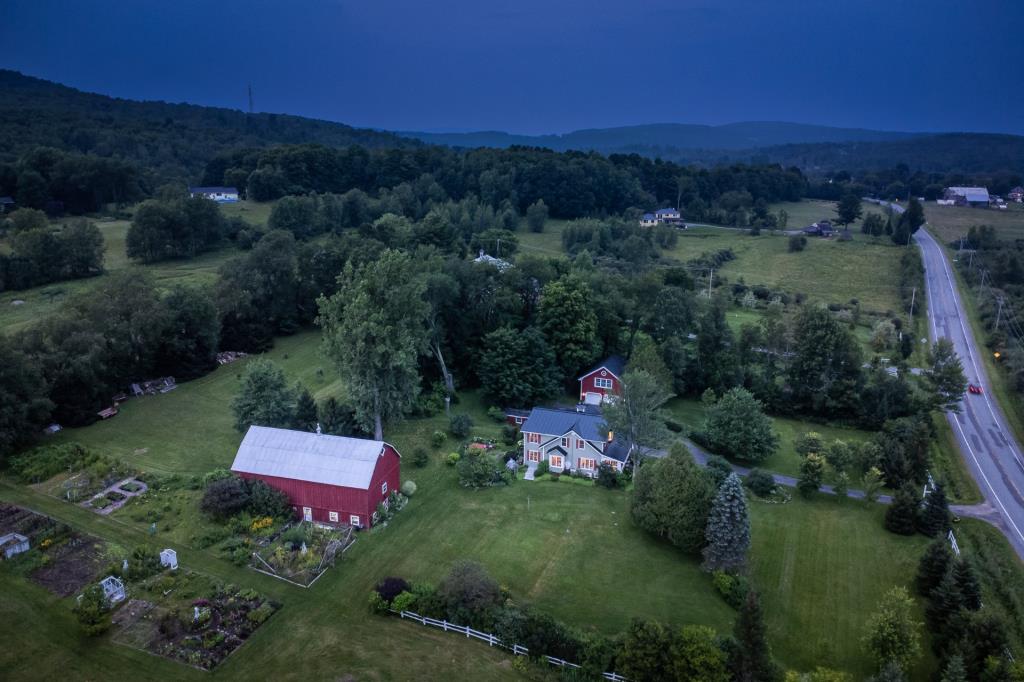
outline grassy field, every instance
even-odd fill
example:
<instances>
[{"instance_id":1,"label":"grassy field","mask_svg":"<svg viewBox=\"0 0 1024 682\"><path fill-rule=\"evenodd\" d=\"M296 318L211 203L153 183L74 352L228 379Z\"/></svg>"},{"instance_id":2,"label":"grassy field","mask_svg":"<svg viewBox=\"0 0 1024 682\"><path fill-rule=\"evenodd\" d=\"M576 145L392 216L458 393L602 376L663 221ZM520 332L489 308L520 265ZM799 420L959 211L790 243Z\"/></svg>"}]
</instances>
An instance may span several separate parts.
<instances>
[{"instance_id":1,"label":"grassy field","mask_svg":"<svg viewBox=\"0 0 1024 682\"><path fill-rule=\"evenodd\" d=\"M780 210L786 210L788 217L786 229L790 230L801 229L821 220L826 219L832 221L836 219L835 207L837 202L809 199L796 202L781 202L769 205L769 210L775 214ZM862 202L863 215L861 220L850 225L850 229L854 231L856 236L860 237L859 229L863 218L872 212L881 214L885 214L878 205L865 202Z\"/></svg>"},{"instance_id":2,"label":"grassy field","mask_svg":"<svg viewBox=\"0 0 1024 682\"><path fill-rule=\"evenodd\" d=\"M20 291L9 291L0 293L0 329L8 333L17 331L38 320L57 311L68 298L92 290L111 273L134 267L142 268L151 273L158 285L210 283L215 281L217 269L227 260L240 254L235 248L228 246L190 260L171 261L145 266L137 265L128 259L125 249L125 239L130 222L125 220L97 221L105 241L105 253L104 260L106 274L93 278L59 282Z\"/></svg>"},{"instance_id":3,"label":"grassy field","mask_svg":"<svg viewBox=\"0 0 1024 682\"><path fill-rule=\"evenodd\" d=\"M362 535L345 560L307 591L234 567L219 558L214 549L197 550L191 537L206 523L197 518L193 531L162 526L153 539L123 511L103 518L32 490L0 481L0 498L52 513L94 534L126 544L143 542L176 547L182 564L261 591L283 602L285 606L215 673L228 678L291 676L299 666L308 680L351 674L360 679L452 678L514 679L508 658L481 645L410 624L366 615L366 594L377 579L392 574L415 580L438 580L457 558L476 558L520 600L532 602L575 627L607 633L619 632L634 615L676 624L703 623L728 633L734 616L695 561L637 530L629 520L627 494L561 481L518 482L510 487L473 491L458 487L454 469L440 463L450 444L434 450L427 468L403 467L404 478L416 480L420 490L386 530ZM788 666L806 669L817 663L845 668L859 675L869 672L859 641L864 622L886 589L909 581L923 541L889 535L882 531L879 506L823 499L777 506L752 503L753 549L752 578L765 595L770 633L777 657ZM115 419L61 434L144 468L198 474L230 463L241 436L232 427L229 407L240 367L236 363L167 394L130 401ZM190 670L104 642L93 646L79 637L63 603L0 572L9 618L0 621L8 652L34 651L48 660L23 676L57 672L62 660L75 656L81 677L108 678L130 668L162 677L191 677ZM323 396L342 387L318 355L315 332L279 340L271 356L280 362L291 379L300 379ZM385 436L406 454L448 423L443 415L404 422L388 429ZM477 435L496 436L502 426L488 419L478 396L470 391L453 410L471 414ZM781 421L777 427L786 443L806 426L831 437L862 438L859 432ZM111 654L110 668L102 667L108 655L77 656L83 645ZM39 612L29 627L20 627L17 613ZM676 412L692 415L694 407L676 403ZM776 456L782 467L796 455Z\"/></svg>"},{"instance_id":4,"label":"grassy field","mask_svg":"<svg viewBox=\"0 0 1024 682\"><path fill-rule=\"evenodd\" d=\"M246 200L242 200L237 202L220 204L221 213L227 217L232 217L237 216L254 226L265 226L275 202L251 202Z\"/></svg>"},{"instance_id":5,"label":"grassy field","mask_svg":"<svg viewBox=\"0 0 1024 682\"><path fill-rule=\"evenodd\" d=\"M1024 204L1011 203L1005 211L987 209L949 206L939 206L932 202L925 202L925 213L929 226L942 243L947 244L968 233L970 227L978 225L990 225L995 228L999 239L1009 241L1024 238Z\"/></svg>"}]
</instances>

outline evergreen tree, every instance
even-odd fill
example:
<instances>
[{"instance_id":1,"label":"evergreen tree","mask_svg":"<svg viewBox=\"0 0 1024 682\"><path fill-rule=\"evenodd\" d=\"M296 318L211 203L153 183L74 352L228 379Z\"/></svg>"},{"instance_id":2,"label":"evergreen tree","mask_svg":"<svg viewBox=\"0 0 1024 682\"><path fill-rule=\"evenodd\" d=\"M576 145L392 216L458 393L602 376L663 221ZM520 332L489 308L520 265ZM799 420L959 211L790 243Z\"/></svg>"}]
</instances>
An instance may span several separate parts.
<instances>
[{"instance_id":1,"label":"evergreen tree","mask_svg":"<svg viewBox=\"0 0 1024 682\"><path fill-rule=\"evenodd\" d=\"M562 375L553 352L541 332L534 326L521 331L508 327L502 327L489 333L484 337L480 352L477 373L491 398L499 405L512 406L529 405L549 399L560 392Z\"/></svg>"},{"instance_id":2,"label":"evergreen tree","mask_svg":"<svg viewBox=\"0 0 1024 682\"><path fill-rule=\"evenodd\" d=\"M317 405L311 393L304 386L297 384L294 390L297 396L296 400L295 413L292 428L298 430L311 432L316 430L319 420L318 410Z\"/></svg>"},{"instance_id":3,"label":"evergreen tree","mask_svg":"<svg viewBox=\"0 0 1024 682\"><path fill-rule=\"evenodd\" d=\"M953 574L957 587L962 595L964 608L973 611L981 609L981 590L978 578L971 564L961 556L953 565Z\"/></svg>"},{"instance_id":4,"label":"evergreen tree","mask_svg":"<svg viewBox=\"0 0 1024 682\"><path fill-rule=\"evenodd\" d=\"M929 544L919 563L916 580L917 592L925 597L929 597L933 591L951 569L953 564L953 555L945 538L940 537Z\"/></svg>"},{"instance_id":5,"label":"evergreen tree","mask_svg":"<svg viewBox=\"0 0 1024 682\"><path fill-rule=\"evenodd\" d=\"M736 646L731 663L734 679L743 682L769 682L779 679L780 671L773 661L770 647L768 641L762 606L758 593L753 590L749 590L737 617L734 628L734 635Z\"/></svg>"},{"instance_id":6,"label":"evergreen tree","mask_svg":"<svg viewBox=\"0 0 1024 682\"><path fill-rule=\"evenodd\" d=\"M925 611L926 621L930 630L934 632L941 632L947 624L964 607L964 600L952 571L946 574L937 586L931 592Z\"/></svg>"},{"instance_id":7,"label":"evergreen tree","mask_svg":"<svg viewBox=\"0 0 1024 682\"><path fill-rule=\"evenodd\" d=\"M954 654L948 658L943 670L940 682L967 682L966 672L962 656L958 654Z\"/></svg>"},{"instance_id":8,"label":"evergreen tree","mask_svg":"<svg viewBox=\"0 0 1024 682\"><path fill-rule=\"evenodd\" d=\"M913 535L916 531L918 508L918 501L916 492L910 485L906 485L897 491L885 514L885 528L891 532L903 535Z\"/></svg>"},{"instance_id":9,"label":"evergreen tree","mask_svg":"<svg viewBox=\"0 0 1024 682\"><path fill-rule=\"evenodd\" d=\"M722 484L714 499L708 521L705 537L707 544L703 551L704 559L703 567L709 571L719 570L734 571L742 569L746 563L746 556L750 546L750 524L746 498L740 478L732 472Z\"/></svg>"},{"instance_id":10,"label":"evergreen tree","mask_svg":"<svg viewBox=\"0 0 1024 682\"><path fill-rule=\"evenodd\" d=\"M918 518L918 530L929 538L938 535L944 535L951 525L951 516L946 497L942 484L937 484L934 490L929 493L925 499L925 505Z\"/></svg>"},{"instance_id":11,"label":"evergreen tree","mask_svg":"<svg viewBox=\"0 0 1024 682\"><path fill-rule=\"evenodd\" d=\"M797 483L797 487L800 493L806 497L810 497L819 490L822 484L824 473L824 460L822 456L818 454L812 453L803 459L800 466L800 476Z\"/></svg>"}]
</instances>

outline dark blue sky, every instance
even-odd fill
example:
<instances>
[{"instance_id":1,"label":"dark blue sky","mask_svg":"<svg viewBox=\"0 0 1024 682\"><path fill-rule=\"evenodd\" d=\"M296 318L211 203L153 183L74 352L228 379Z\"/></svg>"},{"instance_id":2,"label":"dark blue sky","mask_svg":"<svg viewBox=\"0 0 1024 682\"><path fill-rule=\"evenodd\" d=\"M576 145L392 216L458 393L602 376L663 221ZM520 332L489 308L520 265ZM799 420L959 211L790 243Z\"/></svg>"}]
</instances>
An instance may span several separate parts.
<instances>
[{"instance_id":1,"label":"dark blue sky","mask_svg":"<svg viewBox=\"0 0 1024 682\"><path fill-rule=\"evenodd\" d=\"M610 2L599 0L390 0L106 1L4 0L0 21L0 65L88 90L119 96L246 108L246 83L253 83L257 110L292 113L381 128L411 130L499 130L538 133L654 122L722 123L747 120L780 120L843 126L920 131L959 130L1024 133L1024 3L1016 1L787 0Z\"/></svg>"}]
</instances>

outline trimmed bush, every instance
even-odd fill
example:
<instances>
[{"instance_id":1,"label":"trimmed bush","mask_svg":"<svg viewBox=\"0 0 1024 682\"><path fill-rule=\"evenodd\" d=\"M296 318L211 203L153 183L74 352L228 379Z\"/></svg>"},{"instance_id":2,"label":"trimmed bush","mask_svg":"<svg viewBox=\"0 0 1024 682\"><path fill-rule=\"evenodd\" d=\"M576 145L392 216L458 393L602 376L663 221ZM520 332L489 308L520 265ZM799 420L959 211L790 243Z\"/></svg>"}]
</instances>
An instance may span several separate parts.
<instances>
[{"instance_id":1,"label":"trimmed bush","mask_svg":"<svg viewBox=\"0 0 1024 682\"><path fill-rule=\"evenodd\" d=\"M462 439L468 436L473 426L473 420L468 414L458 414L451 416L449 424L449 431L457 438Z\"/></svg>"},{"instance_id":2,"label":"trimmed bush","mask_svg":"<svg viewBox=\"0 0 1024 682\"><path fill-rule=\"evenodd\" d=\"M487 410L487 414L489 418L498 423L505 422L505 415L504 411L500 407L492 406Z\"/></svg>"},{"instance_id":3,"label":"trimmed bush","mask_svg":"<svg viewBox=\"0 0 1024 682\"><path fill-rule=\"evenodd\" d=\"M431 442L434 448L438 448L442 446L447 439L447 434L443 431L437 430L439 431L434 431L431 437Z\"/></svg>"},{"instance_id":4,"label":"trimmed bush","mask_svg":"<svg viewBox=\"0 0 1024 682\"><path fill-rule=\"evenodd\" d=\"M617 470L613 469L608 463L603 463L599 465L596 481L597 485L610 489L615 489L620 487L620 476Z\"/></svg>"},{"instance_id":5,"label":"trimmed bush","mask_svg":"<svg viewBox=\"0 0 1024 682\"><path fill-rule=\"evenodd\" d=\"M445 462L449 466L453 466L457 465L460 459L460 454L457 452L452 452L447 455Z\"/></svg>"},{"instance_id":6,"label":"trimmed bush","mask_svg":"<svg viewBox=\"0 0 1024 682\"><path fill-rule=\"evenodd\" d=\"M759 469L755 468L750 471L743 484L759 497L768 497L774 492L776 485L774 479L771 474Z\"/></svg>"},{"instance_id":7,"label":"trimmed bush","mask_svg":"<svg viewBox=\"0 0 1024 682\"><path fill-rule=\"evenodd\" d=\"M542 460L544 461L539 462L536 468L535 476L539 476L544 475L549 473L549 464L547 460Z\"/></svg>"},{"instance_id":8,"label":"trimmed bush","mask_svg":"<svg viewBox=\"0 0 1024 682\"><path fill-rule=\"evenodd\" d=\"M429 453L424 447L418 447L414 449L412 456L412 463L418 468L424 468L429 462Z\"/></svg>"},{"instance_id":9,"label":"trimmed bush","mask_svg":"<svg viewBox=\"0 0 1024 682\"><path fill-rule=\"evenodd\" d=\"M411 588L410 584L403 578L390 576L383 579L374 588L376 592L385 601L390 605L396 597L403 592L408 592Z\"/></svg>"},{"instance_id":10,"label":"trimmed bush","mask_svg":"<svg viewBox=\"0 0 1024 682\"><path fill-rule=\"evenodd\" d=\"M215 518L225 519L240 512L248 507L251 499L248 486L245 481L238 477L232 477L215 480L206 487L200 506L203 512Z\"/></svg>"},{"instance_id":11,"label":"trimmed bush","mask_svg":"<svg viewBox=\"0 0 1024 682\"><path fill-rule=\"evenodd\" d=\"M401 492L407 497L411 497L415 494L417 490L417 486L414 481L410 480L406 480L401 486Z\"/></svg>"}]
</instances>

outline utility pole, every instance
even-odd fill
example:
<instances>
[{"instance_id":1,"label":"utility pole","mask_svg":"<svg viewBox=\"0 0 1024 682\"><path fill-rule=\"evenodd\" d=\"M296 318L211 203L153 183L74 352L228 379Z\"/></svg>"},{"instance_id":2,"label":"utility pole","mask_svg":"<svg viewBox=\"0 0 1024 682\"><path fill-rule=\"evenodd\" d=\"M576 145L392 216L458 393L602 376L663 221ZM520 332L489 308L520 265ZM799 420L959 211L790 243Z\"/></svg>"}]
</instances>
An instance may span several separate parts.
<instances>
[{"instance_id":1,"label":"utility pole","mask_svg":"<svg viewBox=\"0 0 1024 682\"><path fill-rule=\"evenodd\" d=\"M711 293L712 289L713 275L714 270L712 267L709 271L709 279L707 296L710 300L712 294Z\"/></svg>"},{"instance_id":2,"label":"utility pole","mask_svg":"<svg viewBox=\"0 0 1024 682\"><path fill-rule=\"evenodd\" d=\"M253 100L252 87L250 82L248 85L248 96L249 114L252 114L254 109L253 104Z\"/></svg>"},{"instance_id":3,"label":"utility pole","mask_svg":"<svg viewBox=\"0 0 1024 682\"><path fill-rule=\"evenodd\" d=\"M1000 325L1001 317L1001 312L1003 308L1004 300L1003 296L998 296L998 303L997 318L995 324L995 329L998 330Z\"/></svg>"},{"instance_id":4,"label":"utility pole","mask_svg":"<svg viewBox=\"0 0 1024 682\"><path fill-rule=\"evenodd\" d=\"M910 305L909 316L909 321L910 323L909 325L912 329L912 323L914 308L916 297L916 285L912 290L912 300Z\"/></svg>"}]
</instances>

